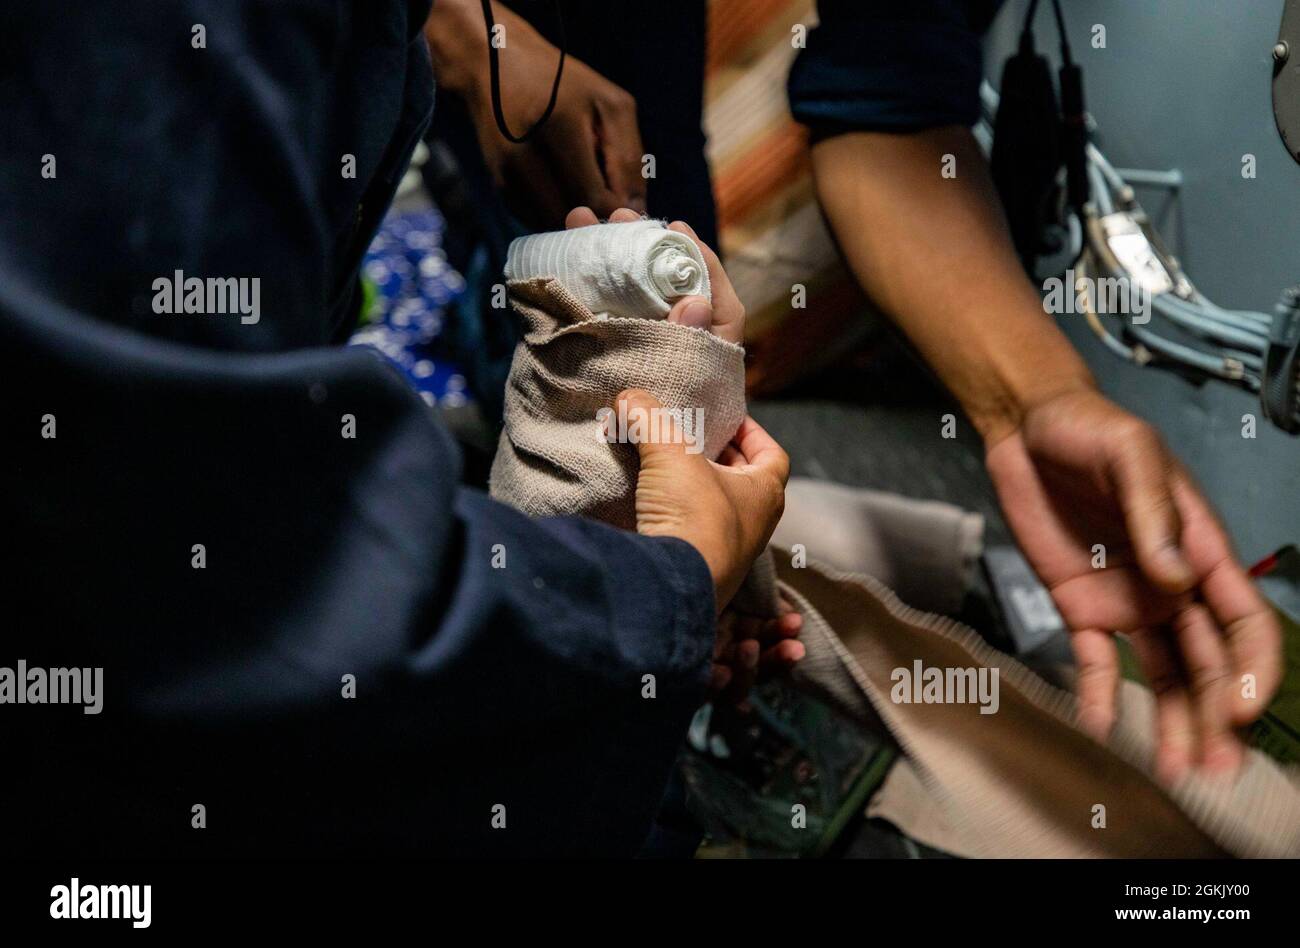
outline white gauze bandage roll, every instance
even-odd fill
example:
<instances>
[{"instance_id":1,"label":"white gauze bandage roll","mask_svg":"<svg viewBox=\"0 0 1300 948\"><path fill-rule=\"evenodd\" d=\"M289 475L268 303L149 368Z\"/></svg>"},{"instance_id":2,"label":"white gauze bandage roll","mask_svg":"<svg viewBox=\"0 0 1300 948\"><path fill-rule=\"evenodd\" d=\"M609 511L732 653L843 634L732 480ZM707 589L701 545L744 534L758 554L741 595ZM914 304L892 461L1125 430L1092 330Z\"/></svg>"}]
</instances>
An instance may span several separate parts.
<instances>
[{"instance_id":1,"label":"white gauze bandage roll","mask_svg":"<svg viewBox=\"0 0 1300 948\"><path fill-rule=\"evenodd\" d=\"M707 266L699 249L689 236L668 229L658 220L640 220L632 222L596 224L555 233L539 234L517 239L510 244L504 274L509 282L553 277L570 290L577 300L598 316L662 319L667 315L673 302L685 296L696 295L711 299Z\"/></svg>"}]
</instances>

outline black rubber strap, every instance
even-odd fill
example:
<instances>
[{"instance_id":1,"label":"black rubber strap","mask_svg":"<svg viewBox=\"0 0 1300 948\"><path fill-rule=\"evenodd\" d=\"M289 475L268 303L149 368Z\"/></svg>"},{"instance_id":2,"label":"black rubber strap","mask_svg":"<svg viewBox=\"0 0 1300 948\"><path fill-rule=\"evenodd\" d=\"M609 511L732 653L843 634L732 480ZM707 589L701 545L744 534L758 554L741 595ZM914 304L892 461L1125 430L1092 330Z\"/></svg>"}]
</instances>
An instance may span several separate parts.
<instances>
[{"instance_id":1,"label":"black rubber strap","mask_svg":"<svg viewBox=\"0 0 1300 948\"><path fill-rule=\"evenodd\" d=\"M495 23L490 0L481 0L482 8L487 31L490 75L490 94L495 121L501 134L512 143L521 144L531 139L549 119L555 107L566 56L566 40L559 0L554 2L559 40L559 60L553 83L549 101L542 114L532 126L521 135L517 136L510 131L505 118L501 100L499 50L493 43Z\"/></svg>"}]
</instances>

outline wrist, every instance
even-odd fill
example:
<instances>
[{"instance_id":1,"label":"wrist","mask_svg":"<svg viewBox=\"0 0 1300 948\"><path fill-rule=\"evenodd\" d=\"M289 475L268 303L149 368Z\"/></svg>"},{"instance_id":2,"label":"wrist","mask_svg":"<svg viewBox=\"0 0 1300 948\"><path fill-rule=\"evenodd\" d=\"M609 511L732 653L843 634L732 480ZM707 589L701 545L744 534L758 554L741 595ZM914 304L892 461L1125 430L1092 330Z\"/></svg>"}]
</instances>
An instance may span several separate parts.
<instances>
[{"instance_id":1,"label":"wrist","mask_svg":"<svg viewBox=\"0 0 1300 948\"><path fill-rule=\"evenodd\" d=\"M978 322L984 327L997 326L999 331L978 331L953 370L956 377L951 387L988 448L1020 429L1027 415L1037 407L1069 393L1097 390L1096 382L1083 359L1052 318L1043 312L1041 301L1026 283L1016 283L1000 312L986 312Z\"/></svg>"},{"instance_id":2,"label":"wrist","mask_svg":"<svg viewBox=\"0 0 1300 948\"><path fill-rule=\"evenodd\" d=\"M1053 358L1045 358L1026 368L1024 362L1009 371L999 371L995 367L977 399L964 407L988 448L1020 429L1027 415L1036 408L1060 397L1081 392L1097 392L1096 383L1086 366L1074 351L1065 344L1069 351Z\"/></svg>"}]
</instances>

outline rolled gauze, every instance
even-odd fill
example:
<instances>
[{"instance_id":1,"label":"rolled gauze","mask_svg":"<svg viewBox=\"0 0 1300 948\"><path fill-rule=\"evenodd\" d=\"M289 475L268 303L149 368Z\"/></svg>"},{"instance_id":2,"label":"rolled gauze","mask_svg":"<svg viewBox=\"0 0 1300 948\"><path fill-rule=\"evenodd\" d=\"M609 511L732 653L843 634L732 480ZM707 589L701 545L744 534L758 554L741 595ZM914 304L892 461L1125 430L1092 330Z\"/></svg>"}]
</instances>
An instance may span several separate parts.
<instances>
[{"instance_id":1,"label":"rolled gauze","mask_svg":"<svg viewBox=\"0 0 1300 948\"><path fill-rule=\"evenodd\" d=\"M699 248L689 236L667 229L661 221L640 220L632 222L597 224L554 233L531 235L514 240L509 247L505 269L506 281L526 281L541 278L555 278L581 303L596 315L636 318L664 318L674 301L690 294L711 298L707 267Z\"/></svg>"}]
</instances>

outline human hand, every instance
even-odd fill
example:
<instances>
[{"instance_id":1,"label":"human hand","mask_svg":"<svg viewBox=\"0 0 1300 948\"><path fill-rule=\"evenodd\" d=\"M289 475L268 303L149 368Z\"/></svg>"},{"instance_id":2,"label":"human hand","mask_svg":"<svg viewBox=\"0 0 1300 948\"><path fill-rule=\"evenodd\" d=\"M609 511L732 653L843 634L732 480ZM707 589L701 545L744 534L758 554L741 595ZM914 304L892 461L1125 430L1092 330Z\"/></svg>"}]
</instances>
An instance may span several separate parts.
<instances>
[{"instance_id":1,"label":"human hand","mask_svg":"<svg viewBox=\"0 0 1300 948\"><path fill-rule=\"evenodd\" d=\"M793 666L805 655L803 645L795 640L802 626L802 617L783 599L776 619L749 615L726 603L739 585L739 578L729 594L719 591L717 599L720 611L710 691L718 699L738 703L744 700L760 672ZM715 253L700 241L691 227L677 220L668 227L692 238L704 256L709 273L712 302L696 295L675 301L666 320L707 330L738 345L743 342L745 311ZM593 209L584 206L573 209L566 217L565 226L570 229L600 223ZM718 459L723 467L741 467L747 462L742 447L733 441ZM642 529L642 500L649 506L662 502L650 481L644 496L638 481L638 529L645 534L656 528ZM617 208L608 219L614 223L638 220L642 216L631 208ZM779 512L752 557L743 561L741 579L774 530ZM780 471L781 495L788 472L788 459L784 459ZM710 566L716 581L723 570ZM747 419L760 434L763 430ZM643 453L642 474L646 471ZM742 426L737 438L747 430Z\"/></svg>"},{"instance_id":2,"label":"human hand","mask_svg":"<svg viewBox=\"0 0 1300 948\"><path fill-rule=\"evenodd\" d=\"M803 624L803 618L785 598L780 598L777 617L756 616L742 612L734 602L725 608L719 618L717 637L714 651L710 692L715 701L741 703L761 675L790 669L803 659L806 649L797 639Z\"/></svg>"},{"instance_id":3,"label":"human hand","mask_svg":"<svg viewBox=\"0 0 1300 948\"><path fill-rule=\"evenodd\" d=\"M1128 633L1145 676L1156 694L1159 738L1157 770L1164 780L1175 781L1197 762L1211 772L1235 771L1244 751L1232 728L1248 723L1263 711L1281 680L1281 648L1278 622L1235 558L1223 528L1185 470L1150 426L1119 408L1093 389L1085 387L1061 393L1027 410L1018 428L987 447L986 462L1009 524L1032 566L1045 583L1069 628L1077 662L1081 722L1101 740L1113 725L1120 668L1112 631ZM1097 555L1104 555L1104 568L1093 568ZM1253 675L1253 693L1242 686Z\"/></svg>"},{"instance_id":4,"label":"human hand","mask_svg":"<svg viewBox=\"0 0 1300 948\"><path fill-rule=\"evenodd\" d=\"M789 474L789 457L755 420L747 416L717 463L689 450L670 416L665 416L652 428L652 413L664 406L648 392L632 388L619 394L613 407L616 413L629 419L629 429L659 430L660 438L636 442L640 462L635 499L637 532L651 536L673 536L690 543L702 555L714 580L715 600L719 612L729 603L756 558L766 546L784 508L784 490Z\"/></svg>"},{"instance_id":5,"label":"human hand","mask_svg":"<svg viewBox=\"0 0 1300 948\"><path fill-rule=\"evenodd\" d=\"M641 173L643 149L633 97L576 58L565 58L555 108L548 120L529 141L517 145L505 138L497 127L491 100L486 29L479 4L465 0L438 0L425 26L439 85L462 99L472 120L485 162L512 211L528 225L544 230L557 228L567 208L583 203L604 216L621 207L645 210L646 182ZM498 2L493 8L495 21L507 40L499 55L501 102L507 126L516 136L525 133L546 110L560 53L520 17Z\"/></svg>"},{"instance_id":6,"label":"human hand","mask_svg":"<svg viewBox=\"0 0 1300 948\"><path fill-rule=\"evenodd\" d=\"M692 228L683 221L672 221L667 228L689 236L699 249L705 261L709 277L712 301L698 296L689 296L675 301L667 317L667 321L709 330L720 338L738 345L744 342L745 311L716 253L700 240ZM598 224L598 217L590 207L580 206L570 211L564 220L566 229ZM642 214L632 209L624 207L611 212L609 222L625 222L639 220Z\"/></svg>"}]
</instances>

